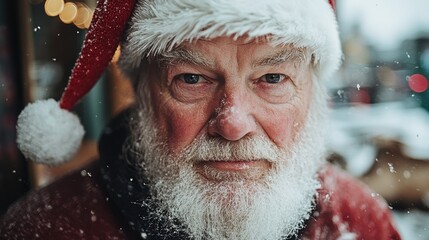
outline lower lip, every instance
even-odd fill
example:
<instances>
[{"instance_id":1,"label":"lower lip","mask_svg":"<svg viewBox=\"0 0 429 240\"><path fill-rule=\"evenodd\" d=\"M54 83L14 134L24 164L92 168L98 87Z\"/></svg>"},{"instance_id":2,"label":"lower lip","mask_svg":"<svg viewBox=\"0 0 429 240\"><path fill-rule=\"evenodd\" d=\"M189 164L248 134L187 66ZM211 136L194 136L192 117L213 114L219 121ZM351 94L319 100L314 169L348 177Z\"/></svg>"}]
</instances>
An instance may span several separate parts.
<instances>
[{"instance_id":1,"label":"lower lip","mask_svg":"<svg viewBox=\"0 0 429 240\"><path fill-rule=\"evenodd\" d=\"M249 170L254 169L252 170L259 169L265 169L269 167L269 163L265 161L208 161L206 162L200 162L199 164L216 169L219 171L236 171L236 172Z\"/></svg>"},{"instance_id":2,"label":"lower lip","mask_svg":"<svg viewBox=\"0 0 429 240\"><path fill-rule=\"evenodd\" d=\"M197 172L203 176L207 180L216 182L229 181L245 180L246 181L255 181L259 179L266 175L271 167L271 165L268 161L260 160L253 161L203 161L199 162L195 165Z\"/></svg>"}]
</instances>

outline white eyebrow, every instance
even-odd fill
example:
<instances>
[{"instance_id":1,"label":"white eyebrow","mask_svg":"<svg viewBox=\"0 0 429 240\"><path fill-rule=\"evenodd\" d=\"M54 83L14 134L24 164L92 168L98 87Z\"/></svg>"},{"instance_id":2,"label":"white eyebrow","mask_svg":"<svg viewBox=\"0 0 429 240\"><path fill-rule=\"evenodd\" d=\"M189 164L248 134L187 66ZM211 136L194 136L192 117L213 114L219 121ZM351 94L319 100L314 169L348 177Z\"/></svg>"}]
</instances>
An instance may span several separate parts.
<instances>
[{"instance_id":1,"label":"white eyebrow","mask_svg":"<svg viewBox=\"0 0 429 240\"><path fill-rule=\"evenodd\" d=\"M197 52L195 52L185 48L177 48L169 52L162 53L159 59L161 63L170 65L171 64L184 63L188 63L193 65L206 67L209 68L214 68L215 64L212 60L207 59L203 56Z\"/></svg>"},{"instance_id":2,"label":"white eyebrow","mask_svg":"<svg viewBox=\"0 0 429 240\"><path fill-rule=\"evenodd\" d=\"M299 63L306 61L307 57L306 56L306 52L304 48L286 48L288 49L283 49L269 56L263 57L254 61L252 64L253 67L262 66L273 66L281 64L286 62Z\"/></svg>"},{"instance_id":3,"label":"white eyebrow","mask_svg":"<svg viewBox=\"0 0 429 240\"><path fill-rule=\"evenodd\" d=\"M215 68L215 63L211 60L206 58L199 53L188 49L179 47L169 52L162 53L159 59L160 63L168 65L173 64L182 63L186 63L198 66L202 66L208 68ZM303 48L286 48L288 49L283 49L271 55L263 57L252 62L252 67L265 66L275 66L286 62L299 63L305 62L307 58L306 50Z\"/></svg>"}]
</instances>

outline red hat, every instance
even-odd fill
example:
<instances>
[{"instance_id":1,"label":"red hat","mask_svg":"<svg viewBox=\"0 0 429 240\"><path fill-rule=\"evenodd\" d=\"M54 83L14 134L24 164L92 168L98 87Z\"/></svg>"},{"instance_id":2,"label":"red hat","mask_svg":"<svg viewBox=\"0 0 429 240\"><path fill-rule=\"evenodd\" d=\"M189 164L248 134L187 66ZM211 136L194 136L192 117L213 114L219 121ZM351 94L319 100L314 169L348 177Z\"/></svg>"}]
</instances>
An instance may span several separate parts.
<instances>
[{"instance_id":1,"label":"red hat","mask_svg":"<svg viewBox=\"0 0 429 240\"><path fill-rule=\"evenodd\" d=\"M111 60L116 49L125 33L128 37L123 43L123 49L120 64L126 73L136 71L142 57L168 50L186 40L193 40L204 37L211 38L222 35L237 36L247 34L252 37L271 34L277 37L272 40L281 44L290 43L311 48L322 66L327 69L320 75L328 75L338 67L341 55L336 22L331 9L326 8L326 0L285 0L255 1L253 8L245 1L224 0L214 1L186 0L168 1L154 0L150 1L142 0L137 3L133 0L99 0L95 11L93 20L85 38L80 55L72 71L68 84L59 102L51 99L37 101L27 106L19 115L17 127L17 143L22 153L28 158L38 163L55 165L71 159L80 146L84 131L79 119L70 111L75 105L95 84ZM288 15L283 12L276 15L276 9L285 10L292 9ZM269 14L260 11L261 7L270 10ZM329 0L330 5L335 8L335 0ZM134 8L134 16L129 20ZM130 29L125 32L128 23ZM256 12L261 14L249 14ZM323 18L322 22L318 18Z\"/></svg>"},{"instance_id":2,"label":"red hat","mask_svg":"<svg viewBox=\"0 0 429 240\"><path fill-rule=\"evenodd\" d=\"M84 130L77 116L69 112L75 105L95 84L111 60L118 45L121 39L127 23L135 4L135 0L123 0L119 1L99 0L91 25L88 31L79 57L73 69L67 86L59 102L52 99L36 101L36 102L28 105L21 113L18 118L17 127L17 144L24 156L38 163L43 163L53 165L59 164L70 159L77 151L80 145L84 134Z\"/></svg>"}]
</instances>

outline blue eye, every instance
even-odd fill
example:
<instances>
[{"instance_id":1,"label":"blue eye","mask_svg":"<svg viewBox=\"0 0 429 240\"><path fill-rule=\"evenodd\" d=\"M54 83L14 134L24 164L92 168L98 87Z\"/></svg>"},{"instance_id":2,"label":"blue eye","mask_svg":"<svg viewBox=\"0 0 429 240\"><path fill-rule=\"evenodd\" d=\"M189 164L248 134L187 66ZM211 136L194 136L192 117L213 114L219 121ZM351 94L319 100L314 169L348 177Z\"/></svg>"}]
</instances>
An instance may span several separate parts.
<instances>
[{"instance_id":1,"label":"blue eye","mask_svg":"<svg viewBox=\"0 0 429 240\"><path fill-rule=\"evenodd\" d=\"M263 77L267 83L273 84L278 83L284 79L285 77L284 75L280 74L267 74L263 76Z\"/></svg>"},{"instance_id":2,"label":"blue eye","mask_svg":"<svg viewBox=\"0 0 429 240\"><path fill-rule=\"evenodd\" d=\"M195 84L199 82L201 77L200 75L196 74L183 74L181 77L181 78L185 83L190 84Z\"/></svg>"}]
</instances>

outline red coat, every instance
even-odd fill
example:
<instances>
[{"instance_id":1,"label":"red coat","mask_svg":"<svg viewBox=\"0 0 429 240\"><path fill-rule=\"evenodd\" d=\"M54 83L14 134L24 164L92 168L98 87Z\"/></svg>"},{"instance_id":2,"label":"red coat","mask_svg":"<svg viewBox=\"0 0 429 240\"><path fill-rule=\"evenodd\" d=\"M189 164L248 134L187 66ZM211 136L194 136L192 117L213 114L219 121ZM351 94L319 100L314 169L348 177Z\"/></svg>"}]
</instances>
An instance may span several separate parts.
<instances>
[{"instance_id":1,"label":"red coat","mask_svg":"<svg viewBox=\"0 0 429 240\"><path fill-rule=\"evenodd\" d=\"M317 208L307 226L307 229L302 239L315 239L332 240L337 239L376 240L388 240L401 239L393 223L392 217L387 205L383 200L361 183L352 178L345 173L331 166L328 166L320 171L320 176L322 187L319 191Z\"/></svg>"}]
</instances>

